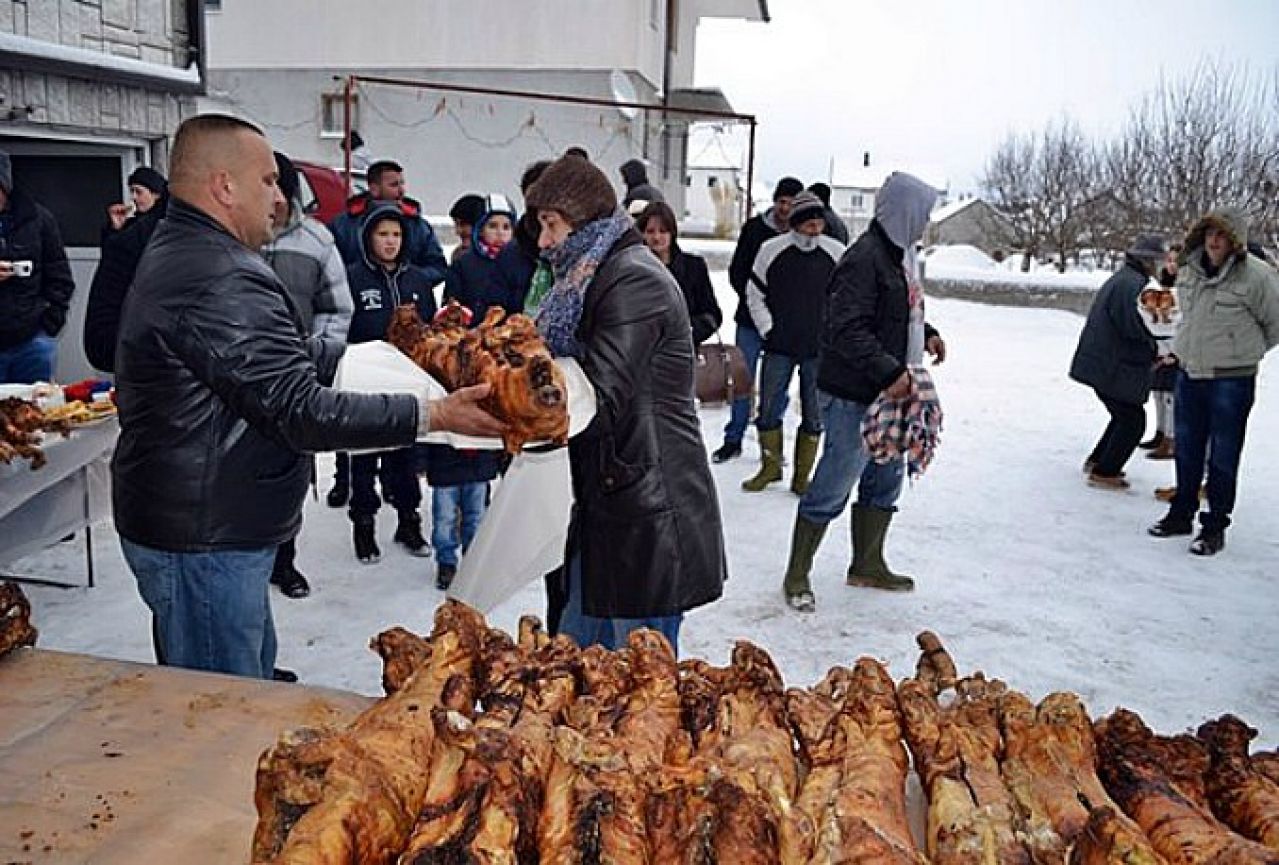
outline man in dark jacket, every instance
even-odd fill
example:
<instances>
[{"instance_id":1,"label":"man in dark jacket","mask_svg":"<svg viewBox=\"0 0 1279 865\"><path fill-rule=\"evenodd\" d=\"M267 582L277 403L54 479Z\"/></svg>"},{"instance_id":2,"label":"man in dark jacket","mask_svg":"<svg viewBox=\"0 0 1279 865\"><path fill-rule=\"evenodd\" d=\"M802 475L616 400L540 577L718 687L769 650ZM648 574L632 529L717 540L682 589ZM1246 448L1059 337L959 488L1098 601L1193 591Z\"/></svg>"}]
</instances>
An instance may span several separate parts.
<instances>
[{"instance_id":1,"label":"man in dark jacket","mask_svg":"<svg viewBox=\"0 0 1279 865\"><path fill-rule=\"evenodd\" d=\"M1090 485L1101 489L1124 490L1130 486L1123 476L1123 468L1140 442L1145 426L1144 404L1149 397L1157 351L1156 341L1141 318L1139 296L1161 265L1167 250L1164 241L1156 235L1140 236L1127 252L1124 265L1100 288L1092 304L1070 368L1070 378L1093 388L1110 416L1110 421L1083 465Z\"/></svg>"},{"instance_id":2,"label":"man in dark jacket","mask_svg":"<svg viewBox=\"0 0 1279 865\"><path fill-rule=\"evenodd\" d=\"M831 187L825 183L817 182L809 185L808 190L820 199L823 205L825 222L824 233L840 242L846 248L850 239L847 226L831 206Z\"/></svg>"},{"instance_id":3,"label":"man in dark jacket","mask_svg":"<svg viewBox=\"0 0 1279 865\"><path fill-rule=\"evenodd\" d=\"M277 649L269 601L268 580L278 545L296 534L310 470L304 451L407 446L428 429L448 429L482 435L500 434L501 425L475 405L488 388L463 389L442 400L428 401L425 396L342 394L321 384L334 374L338 357L331 343L305 338L297 310L284 287L257 252L270 238L274 206L279 193L271 147L258 129L235 118L204 114L182 123L172 149L171 206L144 253L125 307L117 356L117 385L121 431L112 466L115 523L141 595L156 619L157 656L172 665L264 678L271 674Z\"/></svg>"},{"instance_id":4,"label":"man in dark jacket","mask_svg":"<svg viewBox=\"0 0 1279 865\"><path fill-rule=\"evenodd\" d=\"M742 350L747 369L753 380L758 381L757 369L761 348L761 338L746 301L747 285L760 248L766 240L789 231L789 216L794 197L804 190L803 184L796 178L784 177L776 185L773 196L773 207L763 213L753 216L743 225L729 267L729 281L740 298L735 316L736 328L736 344ZM723 444L711 455L714 462L721 463L737 457L743 452L741 444L750 416L751 397L747 396L733 402L729 420L724 429ZM787 404L784 399L779 409L784 413Z\"/></svg>"},{"instance_id":5,"label":"man in dark jacket","mask_svg":"<svg viewBox=\"0 0 1279 865\"><path fill-rule=\"evenodd\" d=\"M402 166L392 160L379 160L370 166L367 173L368 191L353 196L347 201L345 211L334 219L329 226L346 266L359 263L362 258L360 239L362 223L375 203L386 201L395 203L401 210L406 219L406 232L405 243L409 264L420 269L432 288L447 277L448 263L433 229L424 217L424 212L420 203L406 194L407 187Z\"/></svg>"},{"instance_id":6,"label":"man in dark jacket","mask_svg":"<svg viewBox=\"0 0 1279 865\"><path fill-rule=\"evenodd\" d=\"M914 588L911 578L893 573L882 560L883 545L904 475L901 459L882 464L871 462L861 432L861 423L871 403L882 393L893 400L907 397L912 386L908 365L921 365L925 350L939 362L946 356L941 336L924 322L922 294L914 248L923 233L938 192L911 175L894 172L876 195L875 216L870 226L845 253L832 276L819 360L818 385L826 441L812 483L799 504L783 588L789 606L802 612L816 607L809 579L813 559L830 522L842 513L856 483L859 497L852 514L853 562L846 577L849 585L904 591Z\"/></svg>"},{"instance_id":7,"label":"man in dark jacket","mask_svg":"<svg viewBox=\"0 0 1279 865\"><path fill-rule=\"evenodd\" d=\"M94 274L86 307L83 335L83 346L88 360L97 369L110 373L115 371L115 354L123 306L142 255L159 222L166 215L169 199L166 184L162 193L150 208L129 218L120 230L104 234L99 265Z\"/></svg>"},{"instance_id":8,"label":"man in dark jacket","mask_svg":"<svg viewBox=\"0 0 1279 865\"><path fill-rule=\"evenodd\" d=\"M629 210L631 204L636 201L643 201L648 203L659 202L665 202L665 197L659 189L651 184L647 176L647 170L643 162L638 159L631 159L621 165L619 170L626 187L622 203L623 208Z\"/></svg>"},{"instance_id":9,"label":"man in dark jacket","mask_svg":"<svg viewBox=\"0 0 1279 865\"><path fill-rule=\"evenodd\" d=\"M746 294L751 313L763 341L764 354L759 379L760 407L756 423L762 456L759 473L742 483L743 490L756 493L782 478L784 397L797 367L799 372L802 418L795 445L791 490L801 496L807 489L822 430L816 386L817 362L830 277L845 248L824 232L824 208L819 198L811 192L802 192L794 198L789 231L762 244Z\"/></svg>"},{"instance_id":10,"label":"man in dark jacket","mask_svg":"<svg viewBox=\"0 0 1279 865\"><path fill-rule=\"evenodd\" d=\"M52 380L56 358L56 337L64 325L75 286L56 221L50 212L14 186L12 167L8 154L0 151L0 383L29 383Z\"/></svg>"}]
</instances>

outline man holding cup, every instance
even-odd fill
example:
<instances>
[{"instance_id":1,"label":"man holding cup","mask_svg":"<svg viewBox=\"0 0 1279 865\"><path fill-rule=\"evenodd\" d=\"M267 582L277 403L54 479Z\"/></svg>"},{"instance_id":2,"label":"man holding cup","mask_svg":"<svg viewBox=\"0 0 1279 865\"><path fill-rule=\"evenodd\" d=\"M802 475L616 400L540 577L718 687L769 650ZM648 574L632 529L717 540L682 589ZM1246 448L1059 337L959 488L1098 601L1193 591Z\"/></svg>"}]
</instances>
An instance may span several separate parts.
<instances>
[{"instance_id":1,"label":"man holding cup","mask_svg":"<svg viewBox=\"0 0 1279 865\"><path fill-rule=\"evenodd\" d=\"M56 221L50 212L14 186L11 161L7 153L0 152L0 383L29 383L52 380L56 354L56 338L65 323L70 300L75 286Z\"/></svg>"}]
</instances>

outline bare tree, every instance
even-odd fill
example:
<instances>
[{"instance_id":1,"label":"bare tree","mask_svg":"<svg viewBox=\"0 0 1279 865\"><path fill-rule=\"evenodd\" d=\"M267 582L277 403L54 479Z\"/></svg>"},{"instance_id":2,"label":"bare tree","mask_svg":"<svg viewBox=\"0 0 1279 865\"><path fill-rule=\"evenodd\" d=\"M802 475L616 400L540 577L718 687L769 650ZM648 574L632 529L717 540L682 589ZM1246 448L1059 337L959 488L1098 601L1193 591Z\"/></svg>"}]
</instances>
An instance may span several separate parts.
<instances>
[{"instance_id":1,"label":"bare tree","mask_svg":"<svg viewBox=\"0 0 1279 865\"><path fill-rule=\"evenodd\" d=\"M1022 270L1028 271L1032 260L1038 256L1045 234L1034 199L1035 193L1032 176L1036 159L1037 146L1034 137L1010 134L988 160L981 185L991 204L1007 218L1014 246L1023 253Z\"/></svg>"}]
</instances>

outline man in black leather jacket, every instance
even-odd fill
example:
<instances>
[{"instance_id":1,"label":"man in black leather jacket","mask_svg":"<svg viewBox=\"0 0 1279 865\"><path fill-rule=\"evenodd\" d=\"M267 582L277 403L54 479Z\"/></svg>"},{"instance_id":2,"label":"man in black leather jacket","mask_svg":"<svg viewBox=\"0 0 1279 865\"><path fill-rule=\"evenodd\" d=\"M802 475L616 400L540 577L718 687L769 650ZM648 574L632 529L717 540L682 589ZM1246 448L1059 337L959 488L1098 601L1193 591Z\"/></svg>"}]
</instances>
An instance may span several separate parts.
<instances>
[{"instance_id":1,"label":"man in black leather jacket","mask_svg":"<svg viewBox=\"0 0 1279 865\"><path fill-rule=\"evenodd\" d=\"M256 251L270 239L274 205L280 194L271 146L255 127L234 118L205 114L181 125L173 145L170 207L142 257L126 303L116 361L121 434L112 465L115 522L141 595L154 615L157 655L166 664L264 678L272 675L276 646L267 585L277 546L295 535L310 470L304 452L346 448L404 447L429 428L488 435L500 432L501 424L475 406L488 387L461 390L443 400L427 401L424 396L348 394L327 389L339 358L333 343L305 338L301 319L286 289Z\"/></svg>"}]
</instances>

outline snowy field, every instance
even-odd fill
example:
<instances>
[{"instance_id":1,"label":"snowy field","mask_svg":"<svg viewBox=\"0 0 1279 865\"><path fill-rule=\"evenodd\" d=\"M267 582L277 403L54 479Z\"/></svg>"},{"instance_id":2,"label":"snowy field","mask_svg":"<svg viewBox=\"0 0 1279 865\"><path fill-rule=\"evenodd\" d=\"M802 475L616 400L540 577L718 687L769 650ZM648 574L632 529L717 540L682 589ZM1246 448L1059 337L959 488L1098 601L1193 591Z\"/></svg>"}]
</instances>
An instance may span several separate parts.
<instances>
[{"instance_id":1,"label":"snowy field","mask_svg":"<svg viewBox=\"0 0 1279 865\"><path fill-rule=\"evenodd\" d=\"M1270 448L1279 425L1275 359L1264 372L1250 429L1236 519L1223 554L1207 561L1188 555L1186 539L1154 540L1143 529L1163 512L1150 492L1171 480L1172 464L1136 458L1127 466L1133 489L1123 494L1093 490L1084 484L1079 465L1103 426L1104 412L1091 393L1065 377L1082 319L1065 312L1003 308L934 299L929 316L947 338L951 358L934 372L946 415L942 448L928 475L906 491L889 542L889 562L918 581L914 594L879 593L842 584L849 553L847 514L832 526L814 567L818 612L805 616L786 609L779 588L797 501L784 484L752 496L738 487L753 472L757 452L751 437L744 458L713 468L721 499L731 576L722 601L689 614L682 633L683 653L724 663L735 639L751 639L770 651L790 684L811 684L833 664L847 664L864 653L886 660L897 678L911 673L917 656L912 637L925 627L941 634L962 670L981 669L1038 698L1058 688L1078 692L1095 714L1127 705L1162 732L1180 731L1228 710L1263 728L1259 744L1279 745L1279 652L1273 638L1279 615L1279 454ZM395 517L384 508L379 525L384 554L381 564L362 567L353 557L346 513L308 500L298 563L315 588L311 598L295 602L274 594L281 666L296 669L304 683L377 694L381 666L366 646L369 637L394 624L425 632L441 595L433 588L434 562L411 558L390 542ZM151 660L147 617L113 533L105 526L95 534L99 584L94 590L29 587L43 647L138 661ZM83 581L82 537L22 562L20 571ZM511 630L522 612L543 613L542 589L532 584L491 614L493 623ZM707 448L718 447L726 409L702 411ZM723 272L714 276L730 321L733 309ZM321 494L328 490L330 460L322 458ZM797 406L787 421L787 450L797 421Z\"/></svg>"}]
</instances>

